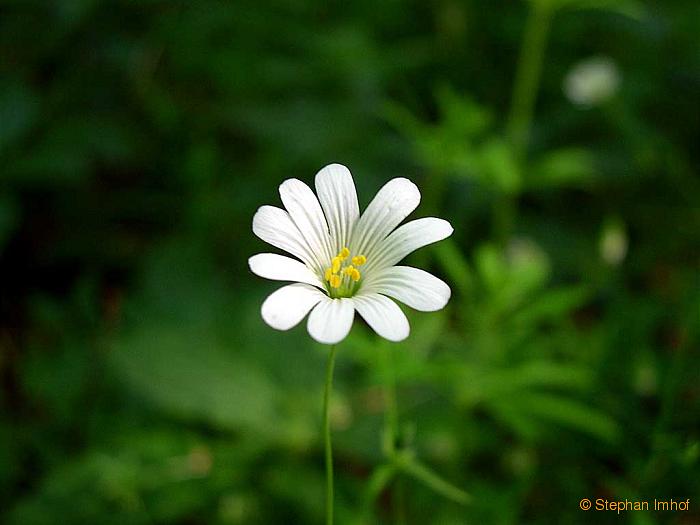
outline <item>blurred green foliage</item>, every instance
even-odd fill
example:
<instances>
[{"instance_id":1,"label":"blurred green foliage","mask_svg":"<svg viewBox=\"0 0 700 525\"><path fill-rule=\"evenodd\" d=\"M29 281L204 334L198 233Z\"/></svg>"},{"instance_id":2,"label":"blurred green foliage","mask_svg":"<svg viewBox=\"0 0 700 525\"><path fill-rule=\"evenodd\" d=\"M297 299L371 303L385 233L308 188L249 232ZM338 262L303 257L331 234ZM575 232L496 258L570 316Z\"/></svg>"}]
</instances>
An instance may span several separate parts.
<instances>
[{"instance_id":1,"label":"blurred green foliage","mask_svg":"<svg viewBox=\"0 0 700 525\"><path fill-rule=\"evenodd\" d=\"M7 0L0 5L0 259L2 270L0 342L0 519L7 524L192 524L319 523L323 516L323 472L320 416L325 348L312 343L302 326L285 335L263 326L258 305L275 286L249 275L246 257L267 248L251 234L251 218L258 205L277 202L276 185L292 175L310 183L317 168L338 161L352 168L363 206L384 181L401 174L417 182L424 196L417 214L447 217L456 229L451 240L413 255L411 261L442 275L453 287L453 300L443 313L411 315L412 336L399 346L380 341L359 323L339 349L332 417L335 437L337 523L533 524L576 523L685 524L700 521L700 271L700 4L694 0L658 2L602 0L316 2L63 0ZM580 498L692 500L686 513L585 513L577 507ZM575 68L590 57L607 57L618 77L587 67Z\"/></svg>"}]
</instances>

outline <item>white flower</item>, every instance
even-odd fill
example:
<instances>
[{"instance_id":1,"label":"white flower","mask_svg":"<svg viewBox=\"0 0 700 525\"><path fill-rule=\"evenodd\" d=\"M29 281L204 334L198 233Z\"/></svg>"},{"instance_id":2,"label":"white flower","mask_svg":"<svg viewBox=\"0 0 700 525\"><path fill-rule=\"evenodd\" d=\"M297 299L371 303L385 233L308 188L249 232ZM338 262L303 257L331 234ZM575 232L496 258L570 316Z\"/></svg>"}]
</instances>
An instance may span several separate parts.
<instances>
[{"instance_id":1,"label":"white flower","mask_svg":"<svg viewBox=\"0 0 700 525\"><path fill-rule=\"evenodd\" d=\"M611 58L603 57L592 57L576 64L568 73L563 84L563 90L570 101L579 106L592 106L602 103L614 95L621 83L621 76L616 64Z\"/></svg>"},{"instance_id":2,"label":"white flower","mask_svg":"<svg viewBox=\"0 0 700 525\"><path fill-rule=\"evenodd\" d=\"M265 322L275 329L287 330L297 325L309 312L308 331L316 341L333 345L345 338L351 329L355 310L381 336L392 341L404 340L409 334L409 322L393 298L419 311L435 311L444 308L451 295L449 285L423 270L396 264L418 248L444 239L452 234L453 229L447 221L437 218L421 218L397 227L418 205L421 195L415 184L404 178L395 178L383 186L361 216L352 175L344 165L332 164L320 170L314 179L318 198L306 184L296 179L285 180L278 190L286 210L271 206L261 206L253 218L253 232L264 241L292 255L297 259L270 253L256 254L249 259L250 268L255 274L268 279L294 282L275 291L263 303L261 313Z\"/></svg>"}]
</instances>

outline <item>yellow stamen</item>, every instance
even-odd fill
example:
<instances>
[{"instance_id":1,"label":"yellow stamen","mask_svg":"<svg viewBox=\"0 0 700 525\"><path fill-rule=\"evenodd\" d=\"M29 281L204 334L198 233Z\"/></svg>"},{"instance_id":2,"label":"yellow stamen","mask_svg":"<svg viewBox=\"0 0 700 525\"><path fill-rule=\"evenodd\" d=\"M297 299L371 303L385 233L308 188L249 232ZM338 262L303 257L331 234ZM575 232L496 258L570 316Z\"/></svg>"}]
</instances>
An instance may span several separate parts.
<instances>
[{"instance_id":1,"label":"yellow stamen","mask_svg":"<svg viewBox=\"0 0 700 525\"><path fill-rule=\"evenodd\" d=\"M326 268L324 272L324 280L329 283L329 291L332 297L340 296L342 297L351 295L355 290L355 283L361 280L362 276L357 267L363 265L367 262L366 256L362 255L351 257L351 251L345 246L336 256L332 258L330 267ZM351 262L347 259L351 259L352 264L346 264Z\"/></svg>"},{"instance_id":2,"label":"yellow stamen","mask_svg":"<svg viewBox=\"0 0 700 525\"><path fill-rule=\"evenodd\" d=\"M332 260L332 273L335 274L339 272L341 266L342 260L340 257L334 257Z\"/></svg>"}]
</instances>

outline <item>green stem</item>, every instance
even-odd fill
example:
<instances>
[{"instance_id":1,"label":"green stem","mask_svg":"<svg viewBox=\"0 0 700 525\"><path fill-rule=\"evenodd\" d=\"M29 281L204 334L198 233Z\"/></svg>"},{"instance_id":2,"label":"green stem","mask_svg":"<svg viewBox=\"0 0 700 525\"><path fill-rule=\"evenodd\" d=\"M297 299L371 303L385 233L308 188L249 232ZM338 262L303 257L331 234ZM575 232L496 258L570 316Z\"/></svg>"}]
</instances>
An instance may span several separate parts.
<instances>
[{"instance_id":1,"label":"green stem","mask_svg":"<svg viewBox=\"0 0 700 525\"><path fill-rule=\"evenodd\" d=\"M529 131L531 126L547 40L553 12L551 0L534 0L532 9L529 14L526 24L524 36L518 63L507 130L508 136L513 146L516 159L522 162L527 147Z\"/></svg>"},{"instance_id":2,"label":"green stem","mask_svg":"<svg viewBox=\"0 0 700 525\"><path fill-rule=\"evenodd\" d=\"M384 452L390 459L396 452L396 445L399 428L399 421L396 391L396 384L391 349L388 345L383 344L381 352L383 373L385 380L384 392L385 410L383 440L383 446Z\"/></svg>"},{"instance_id":3,"label":"green stem","mask_svg":"<svg viewBox=\"0 0 700 525\"><path fill-rule=\"evenodd\" d=\"M327 363L325 388L324 395L324 410L323 419L324 433L325 455L326 479L326 525L333 525L334 508L333 465L331 434L329 411L335 358L336 345L331 345Z\"/></svg>"},{"instance_id":4,"label":"green stem","mask_svg":"<svg viewBox=\"0 0 700 525\"><path fill-rule=\"evenodd\" d=\"M372 511L375 501L386 487L393 479L396 474L396 466L392 463L386 463L374 469L366 488L363 500L363 508L355 525L365 525L372 522Z\"/></svg>"},{"instance_id":5,"label":"green stem","mask_svg":"<svg viewBox=\"0 0 700 525\"><path fill-rule=\"evenodd\" d=\"M399 417L396 390L396 381L393 362L392 349L390 345L384 344L383 343L381 353L383 360L383 371L385 379L384 397L386 405L384 423L384 441L383 445L384 451L388 458L393 461L397 453L397 440L399 432ZM405 499L405 493L403 484L401 479L395 479L392 496L392 504L394 516L394 522L398 525L406 524Z\"/></svg>"},{"instance_id":6,"label":"green stem","mask_svg":"<svg viewBox=\"0 0 700 525\"><path fill-rule=\"evenodd\" d=\"M406 501L404 480L399 476L395 481L393 493L393 511L396 525L404 525L407 523L406 512Z\"/></svg>"},{"instance_id":7,"label":"green stem","mask_svg":"<svg viewBox=\"0 0 700 525\"><path fill-rule=\"evenodd\" d=\"M507 124L507 135L513 149L513 155L522 174L541 74L546 45L553 12L551 0L532 0L533 6L527 18L514 84L510 112ZM504 192L494 201L492 213L494 236L502 246L506 244L511 234L518 213L516 195Z\"/></svg>"}]
</instances>

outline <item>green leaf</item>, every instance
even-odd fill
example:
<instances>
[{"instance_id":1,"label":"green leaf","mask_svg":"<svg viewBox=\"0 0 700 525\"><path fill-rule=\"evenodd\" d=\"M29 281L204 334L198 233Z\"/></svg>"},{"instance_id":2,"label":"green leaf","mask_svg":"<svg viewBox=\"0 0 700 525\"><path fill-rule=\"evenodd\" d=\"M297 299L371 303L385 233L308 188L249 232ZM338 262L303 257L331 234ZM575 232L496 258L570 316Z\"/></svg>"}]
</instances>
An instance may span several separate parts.
<instances>
[{"instance_id":1,"label":"green leaf","mask_svg":"<svg viewBox=\"0 0 700 525\"><path fill-rule=\"evenodd\" d=\"M524 326L534 326L535 324L547 321L553 322L568 314L573 310L583 305L590 297L592 292L589 287L582 285L580 286L562 287L545 291L541 293L518 312L514 314L512 319L513 323Z\"/></svg>"},{"instance_id":2,"label":"green leaf","mask_svg":"<svg viewBox=\"0 0 700 525\"><path fill-rule=\"evenodd\" d=\"M475 264L480 277L490 292L495 292L504 286L507 280L508 270L504 256L495 246L486 244L481 246L476 250L475 257Z\"/></svg>"},{"instance_id":3,"label":"green leaf","mask_svg":"<svg viewBox=\"0 0 700 525\"><path fill-rule=\"evenodd\" d=\"M438 262L447 275L451 283L455 285L463 297L467 297L470 293L473 287L473 278L472 271L464 255L460 250L456 242L452 239L448 239L437 244L433 250Z\"/></svg>"},{"instance_id":4,"label":"green leaf","mask_svg":"<svg viewBox=\"0 0 700 525\"><path fill-rule=\"evenodd\" d=\"M635 20L639 20L643 19L647 12L646 8L642 2L635 0L553 0L555 7L562 9L599 9L619 14Z\"/></svg>"},{"instance_id":5,"label":"green leaf","mask_svg":"<svg viewBox=\"0 0 700 525\"><path fill-rule=\"evenodd\" d=\"M511 398L530 393L535 389L554 388L569 391L583 391L594 383L594 378L590 370L576 365L561 364L544 361L534 361L512 368L492 370L469 366L455 367L456 371L450 379L457 384L456 392L460 403L469 408L478 403L489 403L493 401L499 402L503 400L507 403Z\"/></svg>"},{"instance_id":6,"label":"green leaf","mask_svg":"<svg viewBox=\"0 0 700 525\"><path fill-rule=\"evenodd\" d=\"M554 363L547 361L533 361L524 364L508 372L513 376L511 384L520 389L539 387L546 387L550 388L555 387L571 390L584 390L591 387L593 383L594 377L590 370L583 368L579 365L573 365Z\"/></svg>"},{"instance_id":7,"label":"green leaf","mask_svg":"<svg viewBox=\"0 0 700 525\"><path fill-rule=\"evenodd\" d=\"M442 119L441 124L450 136L463 140L476 138L483 134L493 123L492 113L468 96L459 93L449 85L444 84L439 86L436 92L436 98Z\"/></svg>"},{"instance_id":8,"label":"green leaf","mask_svg":"<svg viewBox=\"0 0 700 525\"><path fill-rule=\"evenodd\" d=\"M129 333L114 344L111 359L116 370L134 390L172 414L186 419L207 421L216 426L230 430L245 427L267 429L275 419L274 401L274 386L258 367L245 359L235 356L232 350L218 343L210 333L179 325L149 323Z\"/></svg>"},{"instance_id":9,"label":"green leaf","mask_svg":"<svg viewBox=\"0 0 700 525\"><path fill-rule=\"evenodd\" d=\"M382 492L394 478L396 474L396 466L393 464L384 464L375 468L370 477L369 481L367 482L363 497L362 509L359 517L357 520L357 525L364 525L374 522L371 518L373 504Z\"/></svg>"},{"instance_id":10,"label":"green leaf","mask_svg":"<svg viewBox=\"0 0 700 525\"><path fill-rule=\"evenodd\" d=\"M620 428L611 417L593 408L587 406L577 401L554 395L537 393L526 393L510 399L509 403L512 408L536 418L587 433L602 440L609 442L614 442L619 438Z\"/></svg>"},{"instance_id":11,"label":"green leaf","mask_svg":"<svg viewBox=\"0 0 700 525\"><path fill-rule=\"evenodd\" d=\"M509 194L514 194L518 192L521 186L521 182L522 176L511 147L507 142L500 138L492 138L485 143L481 148L482 176L485 182L493 186L502 192Z\"/></svg>"},{"instance_id":12,"label":"green leaf","mask_svg":"<svg viewBox=\"0 0 700 525\"><path fill-rule=\"evenodd\" d=\"M461 505L466 505L471 502L471 496L464 491L448 482L428 467L424 465L412 456L402 455L397 458L397 464L401 471L412 477L438 494L452 501Z\"/></svg>"},{"instance_id":13,"label":"green leaf","mask_svg":"<svg viewBox=\"0 0 700 525\"><path fill-rule=\"evenodd\" d=\"M598 172L595 165L593 153L582 148L565 148L563 149L553 150L545 154L532 165L526 178L527 186L531 188L570 187L583 187L589 185L594 179Z\"/></svg>"}]
</instances>

